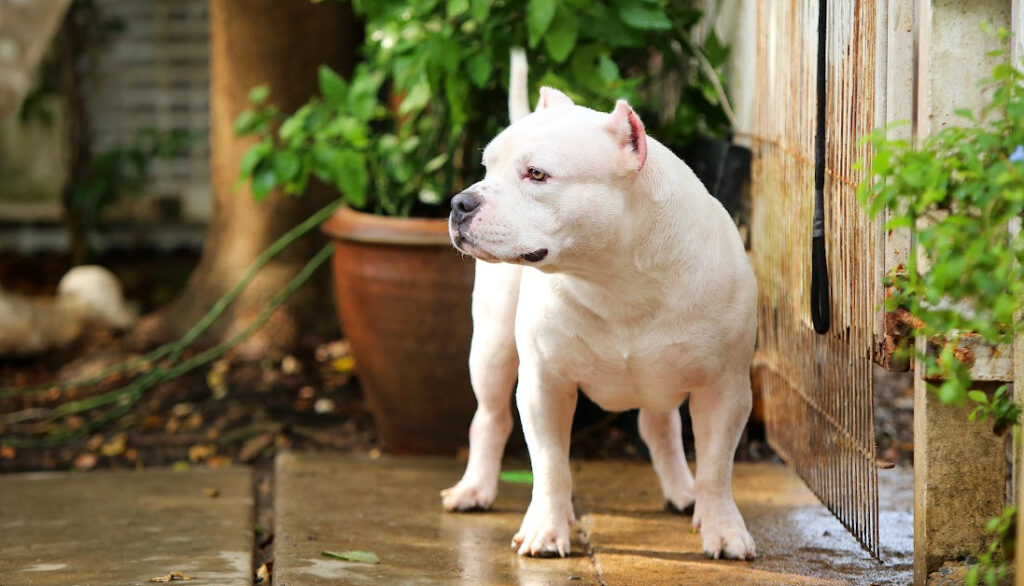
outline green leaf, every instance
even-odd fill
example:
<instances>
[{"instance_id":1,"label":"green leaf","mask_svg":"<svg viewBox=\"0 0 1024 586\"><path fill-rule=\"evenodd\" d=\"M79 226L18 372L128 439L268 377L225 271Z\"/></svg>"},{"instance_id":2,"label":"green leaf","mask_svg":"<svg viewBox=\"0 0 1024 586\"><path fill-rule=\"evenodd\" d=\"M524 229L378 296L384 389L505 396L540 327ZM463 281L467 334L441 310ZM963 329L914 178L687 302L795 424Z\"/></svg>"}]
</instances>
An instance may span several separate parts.
<instances>
[{"instance_id":1,"label":"green leaf","mask_svg":"<svg viewBox=\"0 0 1024 586\"><path fill-rule=\"evenodd\" d=\"M466 63L467 70L470 78L478 88L482 88L488 81L492 70L492 62L488 55L482 52L477 52Z\"/></svg>"},{"instance_id":2,"label":"green leaf","mask_svg":"<svg viewBox=\"0 0 1024 586\"><path fill-rule=\"evenodd\" d=\"M321 65L318 70L320 92L328 103L336 107L344 107L348 91L348 86L347 82L327 66Z\"/></svg>"},{"instance_id":3,"label":"green leaf","mask_svg":"<svg viewBox=\"0 0 1024 586\"><path fill-rule=\"evenodd\" d=\"M984 404L988 404L988 397L986 393L982 391L978 390L972 390L967 393L968 398L973 401L977 403Z\"/></svg>"},{"instance_id":4,"label":"green leaf","mask_svg":"<svg viewBox=\"0 0 1024 586\"><path fill-rule=\"evenodd\" d=\"M368 176L365 157L359 153L348 150L337 150L333 160L335 184L345 197L354 207L361 208L366 205L367 197Z\"/></svg>"},{"instance_id":5,"label":"green leaf","mask_svg":"<svg viewBox=\"0 0 1024 586\"><path fill-rule=\"evenodd\" d=\"M619 71L618 66L608 55L604 54L599 57L598 64L598 72L601 79L607 83L611 83L619 79Z\"/></svg>"},{"instance_id":6,"label":"green leaf","mask_svg":"<svg viewBox=\"0 0 1024 586\"><path fill-rule=\"evenodd\" d=\"M554 18L556 10L556 4L555 0L529 0L526 9L526 20L528 36L528 44L530 48L534 48L547 31Z\"/></svg>"},{"instance_id":7,"label":"green leaf","mask_svg":"<svg viewBox=\"0 0 1024 586\"><path fill-rule=\"evenodd\" d=\"M269 96L270 92L269 88L265 85L260 85L252 88L249 93L248 97L250 102L255 105L259 105L266 101Z\"/></svg>"},{"instance_id":8,"label":"green leaf","mask_svg":"<svg viewBox=\"0 0 1024 586\"><path fill-rule=\"evenodd\" d=\"M283 183L289 182L297 176L301 168L301 162L299 157L291 151L282 151L274 154L272 159L273 169L278 180Z\"/></svg>"},{"instance_id":9,"label":"green leaf","mask_svg":"<svg viewBox=\"0 0 1024 586\"><path fill-rule=\"evenodd\" d=\"M250 147L243 155L240 166L241 173L243 177L247 177L251 175L259 164L271 151L271 145L264 142L260 142Z\"/></svg>"},{"instance_id":10,"label":"green leaf","mask_svg":"<svg viewBox=\"0 0 1024 586\"><path fill-rule=\"evenodd\" d=\"M533 484L533 476L531 471L527 470L507 470L501 472L499 476L501 481L512 483L527 484Z\"/></svg>"},{"instance_id":11,"label":"green leaf","mask_svg":"<svg viewBox=\"0 0 1024 586\"><path fill-rule=\"evenodd\" d=\"M424 79L422 79L414 85L406 96L399 107L398 114L404 116L421 111L427 104L432 96L429 83Z\"/></svg>"},{"instance_id":12,"label":"green leaf","mask_svg":"<svg viewBox=\"0 0 1024 586\"><path fill-rule=\"evenodd\" d=\"M663 10L646 4L640 0L627 0L616 4L620 16L625 23L634 28L645 30L668 30L672 29L672 24Z\"/></svg>"},{"instance_id":13,"label":"green leaf","mask_svg":"<svg viewBox=\"0 0 1024 586\"><path fill-rule=\"evenodd\" d=\"M272 165L263 164L258 167L252 177L251 184L251 190L255 201L263 201L272 189L273 190L277 185L278 181Z\"/></svg>"},{"instance_id":14,"label":"green leaf","mask_svg":"<svg viewBox=\"0 0 1024 586\"><path fill-rule=\"evenodd\" d=\"M447 10L448 18L455 18L469 11L470 4L469 0L448 0L447 5Z\"/></svg>"},{"instance_id":15,"label":"green leaf","mask_svg":"<svg viewBox=\"0 0 1024 586\"><path fill-rule=\"evenodd\" d=\"M572 51L575 46L578 34L578 21L574 13L560 6L557 11L557 17L553 22L544 38L548 54L558 63L563 63Z\"/></svg>"},{"instance_id":16,"label":"green leaf","mask_svg":"<svg viewBox=\"0 0 1024 586\"><path fill-rule=\"evenodd\" d=\"M253 132L258 128L260 121L260 117L254 110L244 110L237 117L234 124L234 132L236 136L242 136Z\"/></svg>"},{"instance_id":17,"label":"green leaf","mask_svg":"<svg viewBox=\"0 0 1024 586\"><path fill-rule=\"evenodd\" d=\"M449 157L448 153L443 153L433 158L425 164L424 168L424 172L428 173L432 173L436 171L442 167L447 161Z\"/></svg>"},{"instance_id":18,"label":"green leaf","mask_svg":"<svg viewBox=\"0 0 1024 586\"><path fill-rule=\"evenodd\" d=\"M347 550L342 552L338 552L323 550L320 555L328 558L346 561L359 563L376 564L380 564L380 559L375 553L358 550Z\"/></svg>"},{"instance_id":19,"label":"green leaf","mask_svg":"<svg viewBox=\"0 0 1024 586\"><path fill-rule=\"evenodd\" d=\"M487 20L493 0L471 0L470 5L470 12L473 19L480 22Z\"/></svg>"}]
</instances>

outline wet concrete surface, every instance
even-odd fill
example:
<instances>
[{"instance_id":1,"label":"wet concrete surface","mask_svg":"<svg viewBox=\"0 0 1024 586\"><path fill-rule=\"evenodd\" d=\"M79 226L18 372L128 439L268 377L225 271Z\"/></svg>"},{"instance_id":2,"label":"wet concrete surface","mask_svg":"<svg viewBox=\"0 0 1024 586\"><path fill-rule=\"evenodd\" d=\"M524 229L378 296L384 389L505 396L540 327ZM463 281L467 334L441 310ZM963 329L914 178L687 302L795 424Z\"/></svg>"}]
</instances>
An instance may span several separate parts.
<instances>
[{"instance_id":1,"label":"wet concrete surface","mask_svg":"<svg viewBox=\"0 0 1024 586\"><path fill-rule=\"evenodd\" d=\"M0 586L135 585L149 583L150 579L178 571L196 578L187 585L251 584L252 528L253 502L249 469L230 469L181 471L161 470L76 473L41 473L0 475Z\"/></svg>"},{"instance_id":2,"label":"wet concrete surface","mask_svg":"<svg viewBox=\"0 0 1024 586\"><path fill-rule=\"evenodd\" d=\"M912 469L906 468L879 471L881 500L880 535L884 550L883 564L872 559L788 468L773 464L737 464L734 476L734 496L757 546L758 558L752 561L709 560L702 555L700 535L691 531L691 518L662 512L663 501L654 471L642 463L576 463L574 473L577 497L588 531L596 565L606 584L865 584L909 584L912 580Z\"/></svg>"},{"instance_id":3,"label":"wet concrete surface","mask_svg":"<svg viewBox=\"0 0 1024 586\"><path fill-rule=\"evenodd\" d=\"M785 466L770 464L737 464L734 483L737 502L758 545L759 559L747 562L708 560L702 555L700 537L690 529L690 517L665 512L656 477L648 464L625 462L578 462L573 464L578 525L570 559L533 559L517 557L508 547L529 501L529 486L503 482L494 512L450 515L441 511L438 491L458 481L463 466L451 460L390 458L375 460L346 456L285 454L278 458L276 495L275 582L278 586L391 583L414 584L462 583L470 584L908 584L912 576L912 471L907 468L880 471L883 563L874 561ZM356 550L372 551L382 559L376 566L322 558L321 550Z\"/></svg>"},{"instance_id":4,"label":"wet concrete surface","mask_svg":"<svg viewBox=\"0 0 1024 586\"><path fill-rule=\"evenodd\" d=\"M379 460L334 455L282 454L277 459L275 498L275 550L274 585L279 586L354 584L458 584L485 585L526 584L601 584L579 536L573 541L573 555L565 559L536 559L519 557L508 547L529 502L530 486L504 483L493 512L454 514L442 512L439 491L460 479L463 466L451 459L411 458L383 458ZM379 564L354 563L325 558L320 553L326 550L335 551L356 550L374 552L381 560Z\"/></svg>"}]
</instances>

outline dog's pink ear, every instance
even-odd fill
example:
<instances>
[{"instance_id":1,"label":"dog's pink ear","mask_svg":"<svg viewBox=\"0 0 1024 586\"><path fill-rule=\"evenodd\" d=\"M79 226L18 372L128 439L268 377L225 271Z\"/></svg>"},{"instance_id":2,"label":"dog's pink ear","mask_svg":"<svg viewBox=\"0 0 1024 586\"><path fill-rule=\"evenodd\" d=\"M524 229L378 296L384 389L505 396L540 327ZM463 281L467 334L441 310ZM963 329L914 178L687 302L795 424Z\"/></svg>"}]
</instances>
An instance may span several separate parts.
<instances>
[{"instance_id":1,"label":"dog's pink ear","mask_svg":"<svg viewBox=\"0 0 1024 586\"><path fill-rule=\"evenodd\" d=\"M570 106L574 105L572 99L562 92L556 89L545 86L540 88L539 97L535 111L539 111L558 106Z\"/></svg>"},{"instance_id":2,"label":"dog's pink ear","mask_svg":"<svg viewBox=\"0 0 1024 586\"><path fill-rule=\"evenodd\" d=\"M614 137L618 140L623 152L625 159L633 170L638 171L642 169L645 163L647 154L647 139L643 124L626 100L617 100L616 106L607 123L607 127Z\"/></svg>"}]
</instances>

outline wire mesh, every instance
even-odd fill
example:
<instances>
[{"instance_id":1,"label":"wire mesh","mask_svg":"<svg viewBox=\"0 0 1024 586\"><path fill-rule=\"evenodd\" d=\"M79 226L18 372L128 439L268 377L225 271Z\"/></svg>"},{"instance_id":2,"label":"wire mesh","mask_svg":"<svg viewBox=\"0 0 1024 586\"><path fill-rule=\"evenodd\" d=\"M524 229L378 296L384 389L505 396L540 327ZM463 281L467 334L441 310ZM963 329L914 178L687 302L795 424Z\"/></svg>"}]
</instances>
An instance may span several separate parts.
<instances>
[{"instance_id":1,"label":"wire mesh","mask_svg":"<svg viewBox=\"0 0 1024 586\"><path fill-rule=\"evenodd\" d=\"M853 164L869 152L857 141L874 126L876 25L874 0L827 3L827 111L825 209L832 325L827 335L815 335L811 325L809 290L813 196L818 0L758 3L758 97L753 136L753 172L752 255L759 282L759 334L755 376L764 396L769 441L828 508L873 556L879 557L878 497L873 410L872 357L875 298L875 232L856 201L856 186L861 176Z\"/></svg>"}]
</instances>

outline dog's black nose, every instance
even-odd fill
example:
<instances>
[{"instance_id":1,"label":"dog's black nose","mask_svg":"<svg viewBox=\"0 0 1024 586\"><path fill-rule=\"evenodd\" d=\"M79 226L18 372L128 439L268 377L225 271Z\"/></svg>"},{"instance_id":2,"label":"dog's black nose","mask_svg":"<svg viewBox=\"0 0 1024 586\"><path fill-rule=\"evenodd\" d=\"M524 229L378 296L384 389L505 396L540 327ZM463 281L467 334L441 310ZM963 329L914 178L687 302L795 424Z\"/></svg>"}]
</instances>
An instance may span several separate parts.
<instances>
[{"instance_id":1,"label":"dog's black nose","mask_svg":"<svg viewBox=\"0 0 1024 586\"><path fill-rule=\"evenodd\" d=\"M454 223L459 224L469 219L479 207L481 203L480 198L472 192L464 191L453 198L451 204L452 211L451 218Z\"/></svg>"}]
</instances>

